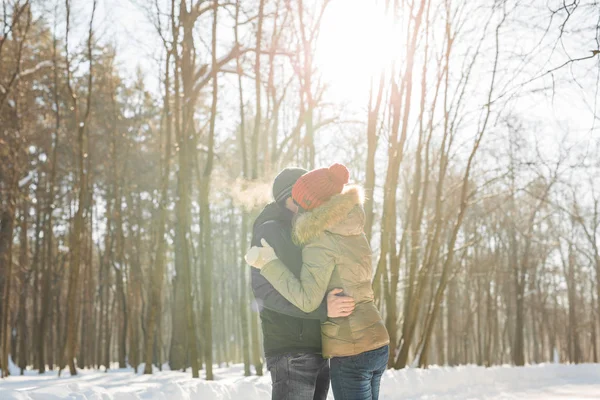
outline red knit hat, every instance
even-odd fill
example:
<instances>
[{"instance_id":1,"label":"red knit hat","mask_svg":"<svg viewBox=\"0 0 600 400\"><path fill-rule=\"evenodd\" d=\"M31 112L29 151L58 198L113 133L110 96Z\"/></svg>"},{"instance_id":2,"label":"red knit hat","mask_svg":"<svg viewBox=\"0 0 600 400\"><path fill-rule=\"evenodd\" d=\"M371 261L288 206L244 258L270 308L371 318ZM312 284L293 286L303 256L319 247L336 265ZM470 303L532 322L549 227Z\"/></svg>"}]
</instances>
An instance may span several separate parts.
<instances>
[{"instance_id":1,"label":"red knit hat","mask_svg":"<svg viewBox=\"0 0 600 400\"><path fill-rule=\"evenodd\" d=\"M333 196L341 193L345 185L349 180L349 171L343 164L333 164L331 167L318 169L309 172L299 178L293 187L292 192L292 198L297 204L305 210L311 210L318 207L327 201Z\"/></svg>"}]
</instances>

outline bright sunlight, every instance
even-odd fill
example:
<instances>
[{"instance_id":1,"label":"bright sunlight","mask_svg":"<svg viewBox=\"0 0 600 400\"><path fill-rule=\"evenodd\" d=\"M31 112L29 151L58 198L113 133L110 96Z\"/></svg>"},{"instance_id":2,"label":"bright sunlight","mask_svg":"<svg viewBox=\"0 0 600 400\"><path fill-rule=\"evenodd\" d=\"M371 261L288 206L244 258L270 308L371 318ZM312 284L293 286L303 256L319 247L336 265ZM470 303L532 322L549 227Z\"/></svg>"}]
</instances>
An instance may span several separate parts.
<instances>
[{"instance_id":1,"label":"bright sunlight","mask_svg":"<svg viewBox=\"0 0 600 400\"><path fill-rule=\"evenodd\" d=\"M371 78L375 77L390 64L394 55L398 53L398 49L393 48L396 27L393 20L385 11L385 3L378 1L348 0L331 2L324 14L317 44L315 59L317 69L322 75L323 80L329 84L331 90L330 95L341 101L355 103L364 103L365 94L368 89Z\"/></svg>"}]
</instances>

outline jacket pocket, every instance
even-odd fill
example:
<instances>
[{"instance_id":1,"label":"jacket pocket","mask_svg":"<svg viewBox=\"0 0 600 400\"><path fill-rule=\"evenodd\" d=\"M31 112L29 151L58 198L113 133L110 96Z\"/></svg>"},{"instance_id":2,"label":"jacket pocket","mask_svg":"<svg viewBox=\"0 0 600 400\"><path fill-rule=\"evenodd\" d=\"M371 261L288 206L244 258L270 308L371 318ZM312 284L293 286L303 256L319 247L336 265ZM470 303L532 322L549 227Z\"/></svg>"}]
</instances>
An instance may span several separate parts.
<instances>
[{"instance_id":1,"label":"jacket pocket","mask_svg":"<svg viewBox=\"0 0 600 400\"><path fill-rule=\"evenodd\" d=\"M339 332L340 326L330 321L326 321L321 324L321 330L323 335L332 338L336 338Z\"/></svg>"}]
</instances>

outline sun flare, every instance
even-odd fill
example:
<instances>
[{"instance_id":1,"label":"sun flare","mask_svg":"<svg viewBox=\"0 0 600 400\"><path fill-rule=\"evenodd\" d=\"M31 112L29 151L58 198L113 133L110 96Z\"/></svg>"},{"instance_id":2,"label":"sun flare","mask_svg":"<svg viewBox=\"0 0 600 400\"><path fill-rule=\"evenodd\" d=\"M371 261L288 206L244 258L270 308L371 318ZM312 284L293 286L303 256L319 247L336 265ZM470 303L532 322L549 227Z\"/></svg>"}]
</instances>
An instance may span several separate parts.
<instances>
[{"instance_id":1,"label":"sun flare","mask_svg":"<svg viewBox=\"0 0 600 400\"><path fill-rule=\"evenodd\" d=\"M395 27L393 20L386 12L383 2L359 0L336 0L331 3L324 14L316 51L316 67L325 82L330 88L330 94L340 100L348 102L364 102L365 94L368 89L371 78L376 76L390 64L394 55L393 40Z\"/></svg>"}]
</instances>

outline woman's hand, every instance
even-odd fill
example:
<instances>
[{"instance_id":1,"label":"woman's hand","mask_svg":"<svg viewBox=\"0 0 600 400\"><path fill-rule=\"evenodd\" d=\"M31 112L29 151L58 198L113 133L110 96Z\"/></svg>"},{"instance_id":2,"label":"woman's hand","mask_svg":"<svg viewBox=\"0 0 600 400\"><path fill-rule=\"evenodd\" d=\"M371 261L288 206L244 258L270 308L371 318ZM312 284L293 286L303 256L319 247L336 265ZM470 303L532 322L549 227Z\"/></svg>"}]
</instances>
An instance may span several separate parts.
<instances>
[{"instance_id":1,"label":"woman's hand","mask_svg":"<svg viewBox=\"0 0 600 400\"><path fill-rule=\"evenodd\" d=\"M245 256L246 262L253 267L260 269L269 263L277 258L274 250L268 243L265 239L261 239L261 243L263 247L259 247L255 246L251 247Z\"/></svg>"}]
</instances>

